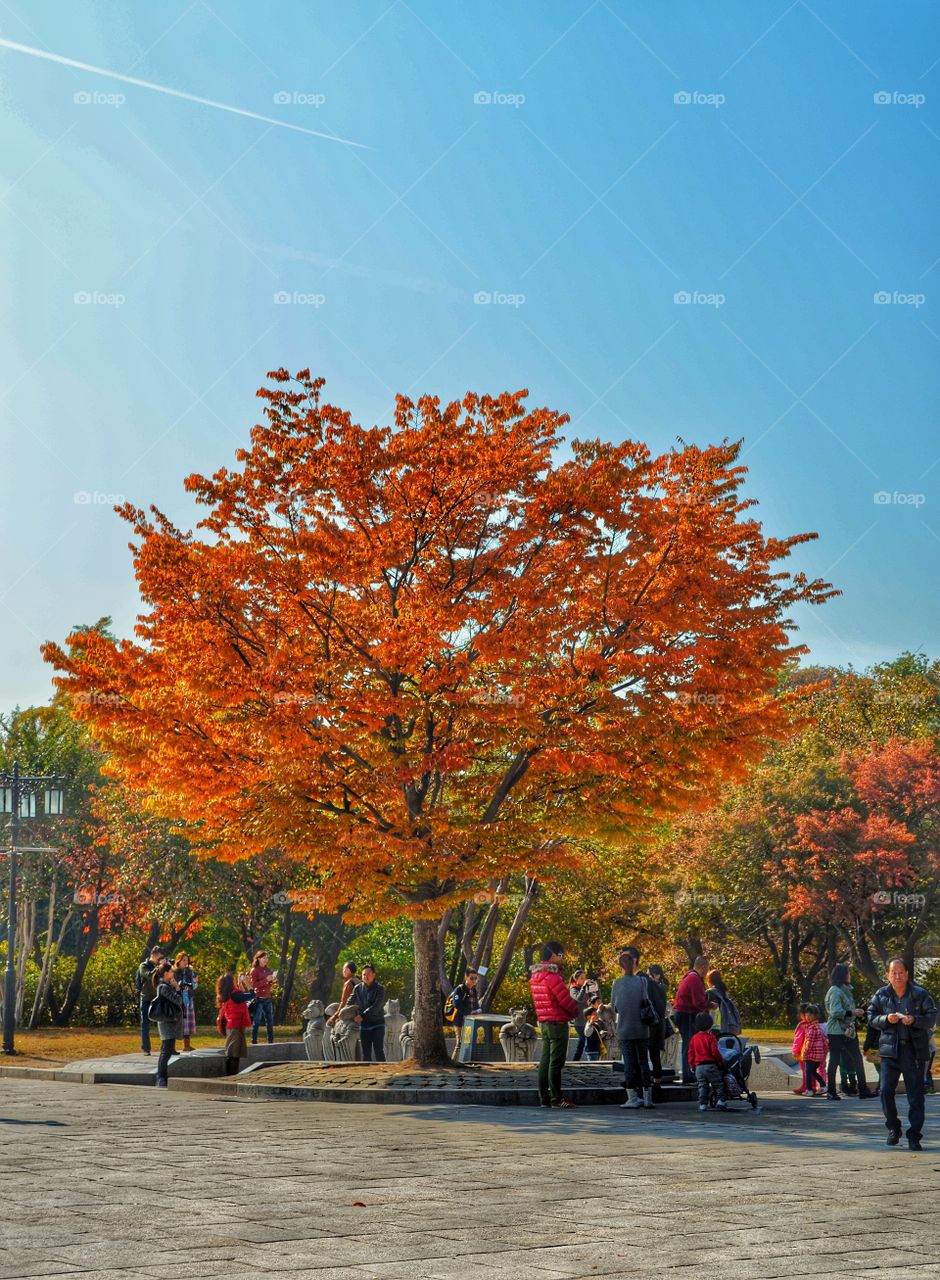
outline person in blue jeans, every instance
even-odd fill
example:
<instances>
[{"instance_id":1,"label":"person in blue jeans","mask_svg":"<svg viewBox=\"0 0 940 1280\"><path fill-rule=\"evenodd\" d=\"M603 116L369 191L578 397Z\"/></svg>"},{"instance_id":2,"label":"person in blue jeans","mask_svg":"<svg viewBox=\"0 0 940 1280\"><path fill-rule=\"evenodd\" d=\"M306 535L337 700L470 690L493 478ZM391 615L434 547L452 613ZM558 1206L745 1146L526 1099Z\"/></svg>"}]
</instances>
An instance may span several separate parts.
<instances>
[{"instance_id":1,"label":"person in blue jeans","mask_svg":"<svg viewBox=\"0 0 940 1280\"><path fill-rule=\"evenodd\" d=\"M273 992L278 974L270 969L267 951L259 950L254 957L249 977L248 984L255 992L257 997L252 1013L252 1044L258 1044L258 1034L261 1023L265 1022L268 1044L274 1044L274 1027Z\"/></svg>"},{"instance_id":2,"label":"person in blue jeans","mask_svg":"<svg viewBox=\"0 0 940 1280\"><path fill-rule=\"evenodd\" d=\"M362 969L361 980L354 989L350 1002L358 1010L354 1020L358 1026L363 1061L386 1062L384 1048L385 1026L385 990L383 985L377 981L375 967L371 964L365 964Z\"/></svg>"}]
</instances>

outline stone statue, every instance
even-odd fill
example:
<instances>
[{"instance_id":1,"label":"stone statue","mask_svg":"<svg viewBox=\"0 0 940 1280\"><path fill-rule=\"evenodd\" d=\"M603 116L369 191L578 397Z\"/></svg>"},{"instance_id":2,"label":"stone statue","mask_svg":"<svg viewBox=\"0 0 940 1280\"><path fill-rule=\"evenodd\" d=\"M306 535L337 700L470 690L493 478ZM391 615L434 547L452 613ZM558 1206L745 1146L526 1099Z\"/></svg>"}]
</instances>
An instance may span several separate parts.
<instances>
[{"instance_id":1,"label":"stone statue","mask_svg":"<svg viewBox=\"0 0 940 1280\"><path fill-rule=\"evenodd\" d=\"M340 1006L338 1002L333 1002L325 1008L324 1012L327 1020L322 1039L322 1058L326 1061L335 1061L335 1055L333 1047L333 1029L328 1020L338 1013Z\"/></svg>"},{"instance_id":2,"label":"stone statue","mask_svg":"<svg viewBox=\"0 0 940 1280\"><path fill-rule=\"evenodd\" d=\"M527 1011L524 1007L510 1010L510 1021L503 1026L498 1034L506 1062L532 1062L535 1057L536 1029L527 1020Z\"/></svg>"},{"instance_id":3,"label":"stone statue","mask_svg":"<svg viewBox=\"0 0 940 1280\"><path fill-rule=\"evenodd\" d=\"M601 1004L598 1010L599 1014L598 1023L608 1058L615 1059L620 1056L616 1025L616 1015L611 1005L607 1004Z\"/></svg>"},{"instance_id":4,"label":"stone statue","mask_svg":"<svg viewBox=\"0 0 940 1280\"><path fill-rule=\"evenodd\" d=\"M303 1018L307 1021L303 1037L308 1061L321 1061L324 1057L324 1043L326 1028L326 1022L323 1003L320 999L312 999L303 1012Z\"/></svg>"},{"instance_id":5,"label":"stone statue","mask_svg":"<svg viewBox=\"0 0 940 1280\"><path fill-rule=\"evenodd\" d=\"M401 1060L410 1059L414 1053L414 1021L408 1021L401 1027L400 1036L400 1040Z\"/></svg>"},{"instance_id":6,"label":"stone statue","mask_svg":"<svg viewBox=\"0 0 940 1280\"><path fill-rule=\"evenodd\" d=\"M392 1062L402 1060L402 1050L401 1037L402 1029L407 1023L406 1016L400 1012L400 1001L396 999L389 999L385 1005L385 1030L384 1047L386 1060Z\"/></svg>"},{"instance_id":7,"label":"stone statue","mask_svg":"<svg viewBox=\"0 0 940 1280\"><path fill-rule=\"evenodd\" d=\"M332 1045L335 1062L352 1061L356 1060L359 1037L359 1029L354 1020L358 1011L357 1007L353 1005L344 1005L338 1011L337 1020L332 1028Z\"/></svg>"}]
</instances>

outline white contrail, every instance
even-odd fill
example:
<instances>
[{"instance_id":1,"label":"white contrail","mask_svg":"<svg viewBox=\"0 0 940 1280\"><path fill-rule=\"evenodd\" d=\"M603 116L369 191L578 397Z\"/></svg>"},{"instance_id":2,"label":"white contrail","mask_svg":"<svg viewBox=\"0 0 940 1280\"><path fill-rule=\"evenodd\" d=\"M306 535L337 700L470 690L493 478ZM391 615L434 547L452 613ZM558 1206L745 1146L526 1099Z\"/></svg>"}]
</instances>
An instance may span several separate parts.
<instances>
[{"instance_id":1,"label":"white contrail","mask_svg":"<svg viewBox=\"0 0 940 1280\"><path fill-rule=\"evenodd\" d=\"M364 144L357 143L325 132L318 131L246 110L141 79L119 73L5 39L0 38L0 47L70 67L209 107L349 146L368 149Z\"/></svg>"}]
</instances>

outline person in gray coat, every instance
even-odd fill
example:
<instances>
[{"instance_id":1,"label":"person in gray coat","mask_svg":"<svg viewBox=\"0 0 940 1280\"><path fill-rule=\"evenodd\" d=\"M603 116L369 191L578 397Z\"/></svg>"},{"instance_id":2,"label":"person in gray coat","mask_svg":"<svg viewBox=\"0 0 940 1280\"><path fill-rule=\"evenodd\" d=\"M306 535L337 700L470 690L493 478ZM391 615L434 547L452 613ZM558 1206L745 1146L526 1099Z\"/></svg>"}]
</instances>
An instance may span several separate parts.
<instances>
[{"instance_id":1,"label":"person in gray coat","mask_svg":"<svg viewBox=\"0 0 940 1280\"><path fill-rule=\"evenodd\" d=\"M627 1097L622 1106L632 1108L653 1107L648 1053L649 1027L642 1019L641 1011L645 1003L649 1001L648 982L646 976L635 972L636 962L632 953L627 949L618 956L618 963L624 974L612 984L610 1003L616 1015L617 1036L623 1059Z\"/></svg>"},{"instance_id":2,"label":"person in gray coat","mask_svg":"<svg viewBox=\"0 0 940 1280\"><path fill-rule=\"evenodd\" d=\"M184 1011L183 999L174 971L174 966L169 960L163 960L156 966L150 978L154 989L154 999L159 1015L156 1021L161 1047L157 1065L156 1086L165 1088L168 1084L168 1066L170 1058L175 1054L175 1041L183 1033Z\"/></svg>"}]
</instances>

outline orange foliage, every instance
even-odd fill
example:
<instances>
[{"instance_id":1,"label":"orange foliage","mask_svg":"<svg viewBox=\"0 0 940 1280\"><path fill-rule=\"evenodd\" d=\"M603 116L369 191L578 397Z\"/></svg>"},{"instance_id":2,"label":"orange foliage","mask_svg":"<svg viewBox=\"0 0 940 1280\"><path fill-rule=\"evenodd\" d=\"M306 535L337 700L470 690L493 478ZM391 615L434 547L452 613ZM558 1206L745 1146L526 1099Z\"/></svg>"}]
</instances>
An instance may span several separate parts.
<instances>
[{"instance_id":1,"label":"orange foliage","mask_svg":"<svg viewBox=\"0 0 940 1280\"><path fill-rule=\"evenodd\" d=\"M565 860L554 839L597 820L630 825L711 799L721 778L737 777L789 723L793 700L774 694L780 670L798 651L788 641L787 611L798 600L817 604L833 593L826 584L780 570L792 547L812 536L769 539L746 510L737 445L686 446L656 458L640 443L574 442L560 461L562 414L526 407L525 392L466 397L460 402L398 398L393 429L364 429L321 398L322 381L281 369L264 390L265 420L237 456L239 467L185 482L207 513L194 535L181 532L162 514L125 506L144 612L133 640L116 643L94 630L70 636L71 653L46 645L63 689L87 695L74 703L119 775L158 813L194 818L201 842L217 856L235 860L276 846L316 870L327 906L350 905L351 919L395 911L430 916L498 876Z\"/></svg>"}]
</instances>

